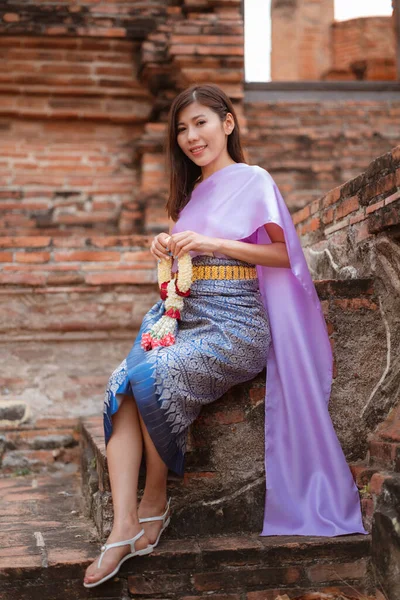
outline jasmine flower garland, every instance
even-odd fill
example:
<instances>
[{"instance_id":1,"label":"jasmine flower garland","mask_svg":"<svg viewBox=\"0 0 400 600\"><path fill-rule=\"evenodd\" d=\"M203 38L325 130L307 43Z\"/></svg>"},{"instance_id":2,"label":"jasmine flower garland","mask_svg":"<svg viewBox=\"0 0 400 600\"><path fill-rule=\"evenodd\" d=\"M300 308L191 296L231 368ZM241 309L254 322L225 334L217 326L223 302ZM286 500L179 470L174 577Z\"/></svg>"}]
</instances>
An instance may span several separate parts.
<instances>
[{"instance_id":1,"label":"jasmine flower garland","mask_svg":"<svg viewBox=\"0 0 400 600\"><path fill-rule=\"evenodd\" d=\"M175 279L172 274L172 258L169 257L161 260L158 264L158 282L160 290L160 297L164 301L165 313L153 326L150 331L142 334L141 343L141 347L147 351L159 346L170 346L175 343L178 327L177 320L181 318L180 312L183 308L184 302L183 298L189 296L192 282L192 260L190 254L186 252L178 261L178 270Z\"/></svg>"}]
</instances>

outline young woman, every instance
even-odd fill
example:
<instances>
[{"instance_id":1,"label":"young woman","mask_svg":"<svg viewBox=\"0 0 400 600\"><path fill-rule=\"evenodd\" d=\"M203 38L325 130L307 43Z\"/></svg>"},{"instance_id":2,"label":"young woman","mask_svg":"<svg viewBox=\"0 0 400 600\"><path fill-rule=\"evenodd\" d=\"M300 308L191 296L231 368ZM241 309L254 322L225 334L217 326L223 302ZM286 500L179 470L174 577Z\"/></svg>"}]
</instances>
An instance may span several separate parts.
<instances>
[{"instance_id":1,"label":"young woman","mask_svg":"<svg viewBox=\"0 0 400 600\"><path fill-rule=\"evenodd\" d=\"M170 506L167 500L167 470L183 475L187 429L199 414L202 406L219 398L232 386L251 379L267 367L265 437L266 501L262 535L339 535L358 532L367 533L362 524L358 491L330 420L328 406L332 377L332 353L321 308L293 223L277 186L267 171L244 163L236 114L229 98L216 84L193 86L176 96L169 113L168 150L170 189L167 210L170 221L169 233L161 233L152 240L151 251L159 263L172 256L181 265L189 252L192 260L192 278L188 294L179 289L179 273L168 272L174 288L164 286L162 298L148 311L129 355L111 375L105 396L104 421L107 457L114 507L113 529L100 555L86 570L84 585L91 588L114 576L125 559L152 552L170 520ZM165 295L172 291L184 299L176 339L169 345L147 345L143 341L165 312ZM137 486L143 448L146 462L146 483L141 503L137 506Z\"/></svg>"}]
</instances>

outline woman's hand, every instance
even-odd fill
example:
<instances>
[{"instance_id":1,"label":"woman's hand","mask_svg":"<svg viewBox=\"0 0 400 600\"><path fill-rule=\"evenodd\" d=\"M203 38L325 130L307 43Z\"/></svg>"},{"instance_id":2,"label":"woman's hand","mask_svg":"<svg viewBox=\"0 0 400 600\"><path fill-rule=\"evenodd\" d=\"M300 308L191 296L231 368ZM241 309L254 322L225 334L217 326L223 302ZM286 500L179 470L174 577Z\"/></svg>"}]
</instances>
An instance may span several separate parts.
<instances>
[{"instance_id":1,"label":"woman's hand","mask_svg":"<svg viewBox=\"0 0 400 600\"><path fill-rule=\"evenodd\" d=\"M173 257L179 259L186 253L190 251L193 251L201 253L213 252L218 251L218 238L212 238L189 230L171 235L167 241L167 248L171 250Z\"/></svg>"},{"instance_id":2,"label":"woman's hand","mask_svg":"<svg viewBox=\"0 0 400 600\"><path fill-rule=\"evenodd\" d=\"M150 247L150 251L154 257L158 260L168 258L170 255L167 246L167 242L170 237L168 233L162 232L155 236Z\"/></svg>"}]
</instances>

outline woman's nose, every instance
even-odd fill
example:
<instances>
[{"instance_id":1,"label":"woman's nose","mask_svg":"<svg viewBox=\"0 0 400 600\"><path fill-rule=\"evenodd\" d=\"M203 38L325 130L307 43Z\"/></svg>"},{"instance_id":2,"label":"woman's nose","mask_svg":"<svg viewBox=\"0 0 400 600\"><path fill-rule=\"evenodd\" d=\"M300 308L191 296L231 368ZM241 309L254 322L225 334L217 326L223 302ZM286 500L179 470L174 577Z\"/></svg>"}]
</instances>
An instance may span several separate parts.
<instances>
[{"instance_id":1,"label":"woman's nose","mask_svg":"<svg viewBox=\"0 0 400 600\"><path fill-rule=\"evenodd\" d=\"M196 129L194 128L189 128L188 131L188 141L192 142L198 139L198 133Z\"/></svg>"}]
</instances>

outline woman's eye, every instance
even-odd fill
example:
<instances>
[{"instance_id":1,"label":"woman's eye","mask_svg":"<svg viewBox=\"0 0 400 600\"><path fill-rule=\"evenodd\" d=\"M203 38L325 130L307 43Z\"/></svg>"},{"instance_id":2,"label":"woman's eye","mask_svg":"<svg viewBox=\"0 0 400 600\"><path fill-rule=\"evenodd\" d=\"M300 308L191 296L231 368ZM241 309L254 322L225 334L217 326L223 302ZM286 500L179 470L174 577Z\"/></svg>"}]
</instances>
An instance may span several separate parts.
<instances>
[{"instance_id":1,"label":"woman's eye","mask_svg":"<svg viewBox=\"0 0 400 600\"><path fill-rule=\"evenodd\" d=\"M184 131L184 128L180 128L182 129L178 129L177 132L178 134Z\"/></svg>"},{"instance_id":2,"label":"woman's eye","mask_svg":"<svg viewBox=\"0 0 400 600\"><path fill-rule=\"evenodd\" d=\"M200 125L205 124L205 121L200 121L196 124Z\"/></svg>"}]
</instances>

